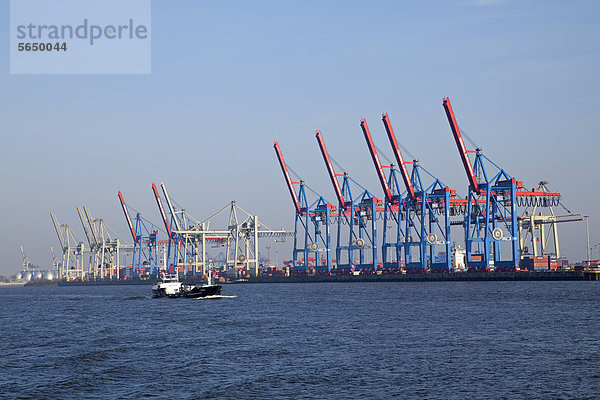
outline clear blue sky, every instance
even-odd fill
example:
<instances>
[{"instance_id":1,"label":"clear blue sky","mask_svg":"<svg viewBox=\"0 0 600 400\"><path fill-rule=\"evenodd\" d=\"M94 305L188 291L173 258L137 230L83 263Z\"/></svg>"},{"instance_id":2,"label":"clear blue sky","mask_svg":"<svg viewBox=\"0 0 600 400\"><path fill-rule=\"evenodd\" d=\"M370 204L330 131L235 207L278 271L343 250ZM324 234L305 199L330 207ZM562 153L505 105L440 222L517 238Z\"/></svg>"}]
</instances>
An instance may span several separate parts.
<instances>
[{"instance_id":1,"label":"clear blue sky","mask_svg":"<svg viewBox=\"0 0 600 400\"><path fill-rule=\"evenodd\" d=\"M158 224L160 220L151 194L150 183L165 181L173 197L197 218L204 218L233 199L271 226L293 228L293 208L271 146L278 138L288 162L312 186L333 202L334 197L314 137L314 129L321 129L331 154L363 185L383 197L358 124L365 116L378 146L387 149L380 113L389 113L399 140L431 171L464 196L468 184L441 105L443 96L450 96L459 123L493 160L531 188L543 179L563 195L564 202L572 211L590 215L591 244L600 242L598 204L600 78L600 1L521 1L465 0L420 2L376 1L152 1L152 73L148 75L9 75L8 40L0 41L0 114L2 193L1 199L0 274L14 273L20 266L20 244L35 264L50 265L49 245L59 248L48 211L81 232L74 206L85 205L124 239L128 234L115 193L122 190L128 202ZM585 224L561 226L562 251L574 261L585 258ZM1 35L8 38L9 0L1 1Z\"/></svg>"}]
</instances>

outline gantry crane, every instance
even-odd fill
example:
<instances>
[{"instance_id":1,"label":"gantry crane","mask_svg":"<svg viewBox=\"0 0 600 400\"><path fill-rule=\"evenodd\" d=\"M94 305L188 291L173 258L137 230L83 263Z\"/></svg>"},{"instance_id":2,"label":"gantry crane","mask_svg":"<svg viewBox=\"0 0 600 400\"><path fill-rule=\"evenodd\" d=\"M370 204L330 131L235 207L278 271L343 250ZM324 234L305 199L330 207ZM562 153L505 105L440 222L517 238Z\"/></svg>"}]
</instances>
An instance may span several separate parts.
<instances>
[{"instance_id":1,"label":"gantry crane","mask_svg":"<svg viewBox=\"0 0 600 400\"><path fill-rule=\"evenodd\" d=\"M451 266L451 227L450 212L451 202L456 195L456 191L450 189L437 178L421 166L417 160L406 162L401 153L388 114L384 113L381 118L386 131L406 188L406 195L402 200L401 205L405 219L404 239L399 237L397 247L404 250L406 270L424 270L428 268L435 270L449 270ZM445 257L436 260L436 247L441 245L445 252ZM428 185L424 184L426 177L421 177L421 170L432 180ZM413 248L418 249L418 260L414 259ZM410 176L406 164L412 164L412 170Z\"/></svg>"},{"instance_id":2,"label":"gantry crane","mask_svg":"<svg viewBox=\"0 0 600 400\"><path fill-rule=\"evenodd\" d=\"M123 251L129 252L133 250L133 246L128 244L122 243L119 238L114 238L105 222L102 218L93 218L85 205L83 208L88 224L93 245L90 244L91 261L88 270L90 279L106 279L107 277L111 279L116 275L118 280L120 266L120 257Z\"/></svg>"},{"instance_id":3,"label":"gantry crane","mask_svg":"<svg viewBox=\"0 0 600 400\"><path fill-rule=\"evenodd\" d=\"M85 247L82 241L77 241L74 234L68 225L64 224L59 224L53 213L51 211L50 214L63 253L58 274L60 279L70 280L73 279L84 279L83 264L83 256L85 251Z\"/></svg>"},{"instance_id":4,"label":"gantry crane","mask_svg":"<svg viewBox=\"0 0 600 400\"><path fill-rule=\"evenodd\" d=\"M204 253L204 243L200 242L200 237L189 232L187 228L196 224L198 221L186 214L185 210L176 210L172 202L164 182L160 182L161 189L170 214L170 221L167 217L159 194L155 184L153 182L152 187L155 198L169 238L167 257L169 261L169 266L175 269L177 273L182 272L186 275L196 276L200 272L203 276L206 272L206 266L204 258L200 259L200 255Z\"/></svg>"},{"instance_id":5,"label":"gantry crane","mask_svg":"<svg viewBox=\"0 0 600 400\"><path fill-rule=\"evenodd\" d=\"M350 177L347 171L342 174L336 174L333 168L330 157L320 131L318 129L315 135L338 201L337 224L337 243L336 250L337 268L342 270L359 269L371 269L376 270L378 266L377 259L377 239L376 222L377 205L382 204L369 191L360 185ZM362 191L359 195L353 197L351 185ZM365 252L370 248L371 262L365 262ZM337 178L343 176L343 182L340 188ZM358 250L358 261L353 257ZM342 232L345 230L344 226L348 227L347 232ZM344 233L348 236L343 237Z\"/></svg>"},{"instance_id":6,"label":"gantry crane","mask_svg":"<svg viewBox=\"0 0 600 400\"><path fill-rule=\"evenodd\" d=\"M449 98L443 98L443 104L465 172L469 181L467 211L465 215L465 234L467 265L485 270L493 266L496 269L516 269L519 261L519 235L517 223L517 202L548 204L558 203L561 193L553 192L524 191L522 182L518 181L484 155L481 147L474 150L467 150L459 127L456 120ZM503 244L509 245L508 257L502 250ZM469 158L469 153L475 153L475 158L472 164ZM486 168L495 168L496 174L492 175Z\"/></svg>"},{"instance_id":7,"label":"gantry crane","mask_svg":"<svg viewBox=\"0 0 600 400\"><path fill-rule=\"evenodd\" d=\"M60 262L58 257L56 257L52 246L50 246L51 253L52 259L52 272L57 274L56 276L58 277L58 271L60 267Z\"/></svg>"},{"instance_id":8,"label":"gantry crane","mask_svg":"<svg viewBox=\"0 0 600 400\"><path fill-rule=\"evenodd\" d=\"M227 240L226 268L236 269L239 264L249 273L257 275L259 271L259 257L258 250L260 237L288 237L292 233L284 230L273 230L260 223L257 216L248 213L242 209L233 201L204 221L198 221L183 210L176 210L163 182L162 182L163 193L171 216L171 222L168 220L155 184L151 185L164 223L170 238L169 255L169 270L178 273L182 272L187 275L196 276L200 273L204 276L208 270L206 247L208 241L219 243ZM226 210L230 211L229 223L227 229L214 230L210 228L211 220ZM238 210L248 216L240 223L237 218Z\"/></svg>"},{"instance_id":9,"label":"gantry crane","mask_svg":"<svg viewBox=\"0 0 600 400\"><path fill-rule=\"evenodd\" d=\"M77 212L83 228L85 236L88 242L89 247L89 269L97 266L99 261L98 259L99 253L99 248L97 239L93 233L94 228L93 223L89 214L86 209L86 216L87 222L83 217L82 213L79 207L76 207Z\"/></svg>"},{"instance_id":10,"label":"gantry crane","mask_svg":"<svg viewBox=\"0 0 600 400\"><path fill-rule=\"evenodd\" d=\"M384 193L383 229L381 250L382 256L382 264L384 268L395 269L400 270L403 266L404 255L402 250L405 239L405 235L402 227L402 223L404 211L402 208L403 203L402 198L402 193L394 164L383 166L380 161L379 157L367 124L366 119L361 119L361 127L368 147L381 185ZM389 168L389 173L387 179L386 178L383 168ZM390 250L394 256L391 257Z\"/></svg>"},{"instance_id":11,"label":"gantry crane","mask_svg":"<svg viewBox=\"0 0 600 400\"><path fill-rule=\"evenodd\" d=\"M29 272L29 268L30 262L29 258L26 256L22 245L20 248L22 256L22 266L21 271Z\"/></svg>"},{"instance_id":12,"label":"gantry crane","mask_svg":"<svg viewBox=\"0 0 600 400\"><path fill-rule=\"evenodd\" d=\"M550 203L542 201L527 201L523 198L521 205L527 203L527 207L518 219L519 237L519 247L521 258L528 256L536 257L553 255L557 258L561 257L559 242L558 227L558 223L583 221L586 218L580 214L573 214L567 209L569 215L556 215L553 208L557 203L556 199ZM534 191L545 193L551 192L547 187L547 182L541 181L538 186ZM550 215L544 215L542 211L538 212L538 208L545 207L549 209ZM525 244L530 241L529 246ZM531 211L527 208L531 206Z\"/></svg>"},{"instance_id":13,"label":"gantry crane","mask_svg":"<svg viewBox=\"0 0 600 400\"><path fill-rule=\"evenodd\" d=\"M293 265L296 270L305 272L312 266L309 261L312 254L314 259L314 266L317 271L331 271L332 264L331 253L331 222L332 212L335 212L335 207L330 204L320 195L313 191L318 198L309 205L305 189L307 187L304 180L292 181L288 168L284 160L279 144L275 141L274 148L295 209L293 260ZM320 255L325 252L325 263L321 262ZM294 184L300 186L297 193ZM325 226L324 233L321 226ZM298 255L302 256L300 261Z\"/></svg>"},{"instance_id":14,"label":"gantry crane","mask_svg":"<svg viewBox=\"0 0 600 400\"><path fill-rule=\"evenodd\" d=\"M148 268L147 275L158 277L160 267L158 263L159 229L151 222L143 217L140 212L136 212L135 223L135 229L133 224L126 204L120 190L118 196L126 221L134 243L133 252L133 258L131 276L139 278L144 268Z\"/></svg>"}]
</instances>

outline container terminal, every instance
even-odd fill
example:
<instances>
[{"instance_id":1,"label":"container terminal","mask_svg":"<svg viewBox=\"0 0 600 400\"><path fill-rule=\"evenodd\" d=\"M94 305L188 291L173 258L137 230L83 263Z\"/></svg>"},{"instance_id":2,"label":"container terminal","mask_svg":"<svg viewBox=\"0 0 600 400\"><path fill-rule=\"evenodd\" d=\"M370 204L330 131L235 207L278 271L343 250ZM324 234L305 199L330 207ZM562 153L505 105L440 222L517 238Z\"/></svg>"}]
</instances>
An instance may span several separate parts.
<instances>
[{"instance_id":1,"label":"container terminal","mask_svg":"<svg viewBox=\"0 0 600 400\"><path fill-rule=\"evenodd\" d=\"M204 279L210 269L221 283L233 282L393 280L587 279L600 280L600 262L591 253L587 216L571 212L562 202L560 193L550 190L544 180L531 190L489 157L460 128L448 97L442 103L466 178L466 194L461 196L424 167L399 142L387 113L380 117L395 160L389 160L375 144L365 118L360 120L360 128L377 174L382 196L378 197L352 178L348 171L335 171L342 167L327 150L323 133L317 129L315 138L337 201L332 205L286 163L278 140L273 145L293 207L294 230L272 229L232 201L205 220L197 220L173 202L164 183L150 185L162 220L161 227L151 222L126 202L120 190L117 195L132 244L113 235L102 219L93 218L87 207L75 207L86 239L81 241L69 225L59 223L54 213L50 213L62 253L56 257L52 249L53 268L44 271L30 263L22 248L23 266L15 278L20 281L43 280L78 283L89 282L126 282L154 280L162 274L177 274L191 281ZM574 266L561 256L558 228L561 223L586 221L587 241L587 259ZM273 265L270 256L260 257L259 242L264 238L277 242L294 241L291 254ZM211 248L223 248L218 257L210 257ZM468 149L465 138L474 146ZM386 160L387 164L381 162L380 153ZM558 207L565 212L558 216Z\"/></svg>"}]
</instances>

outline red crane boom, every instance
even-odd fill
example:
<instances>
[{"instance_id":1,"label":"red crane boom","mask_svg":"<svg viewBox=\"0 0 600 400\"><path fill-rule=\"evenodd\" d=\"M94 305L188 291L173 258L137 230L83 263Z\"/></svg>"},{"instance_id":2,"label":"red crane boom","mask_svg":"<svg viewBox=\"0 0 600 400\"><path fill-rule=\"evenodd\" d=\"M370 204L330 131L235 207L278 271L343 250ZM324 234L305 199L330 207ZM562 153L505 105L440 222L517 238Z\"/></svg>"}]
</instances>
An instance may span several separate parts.
<instances>
[{"instance_id":1,"label":"red crane boom","mask_svg":"<svg viewBox=\"0 0 600 400\"><path fill-rule=\"evenodd\" d=\"M468 156L467 151L454 114L448 97L443 99L443 104L451 129L453 133L456 144L471 187L475 192L480 193L481 191L475 176L474 171Z\"/></svg>"},{"instance_id":2,"label":"red crane boom","mask_svg":"<svg viewBox=\"0 0 600 400\"><path fill-rule=\"evenodd\" d=\"M380 161L374 144L366 121L363 117L361 120L361 127L366 141L380 181L382 187L387 201L390 203L393 203L391 191L387 181Z\"/></svg>"},{"instance_id":3,"label":"red crane boom","mask_svg":"<svg viewBox=\"0 0 600 400\"><path fill-rule=\"evenodd\" d=\"M121 192L119 190L118 195L122 208L124 212L125 216L127 222L134 241L134 243L139 243L139 241L135 233L132 222L125 203Z\"/></svg>"},{"instance_id":4,"label":"red crane boom","mask_svg":"<svg viewBox=\"0 0 600 400\"><path fill-rule=\"evenodd\" d=\"M285 179L297 213L301 214L301 208L299 200L297 195L293 187L293 184L288 170L282 155L279 145L276 140L274 143L274 148L280 164Z\"/></svg>"},{"instance_id":5,"label":"red crane boom","mask_svg":"<svg viewBox=\"0 0 600 400\"><path fill-rule=\"evenodd\" d=\"M172 238L172 232L163 207L155 184L153 182L152 187L159 210L162 218L169 237L170 238Z\"/></svg>"},{"instance_id":6,"label":"red crane boom","mask_svg":"<svg viewBox=\"0 0 600 400\"><path fill-rule=\"evenodd\" d=\"M329 156L324 143L320 130L316 130L316 137L325 163L337 197L341 209L346 209L346 205L343 196L339 183L336 178L336 174L335 173Z\"/></svg>"},{"instance_id":7,"label":"red crane boom","mask_svg":"<svg viewBox=\"0 0 600 400\"><path fill-rule=\"evenodd\" d=\"M387 113L382 114L382 119L391 145L403 179L405 185L407 189L409 195L411 199L415 200L415 191L412 182L401 153Z\"/></svg>"}]
</instances>

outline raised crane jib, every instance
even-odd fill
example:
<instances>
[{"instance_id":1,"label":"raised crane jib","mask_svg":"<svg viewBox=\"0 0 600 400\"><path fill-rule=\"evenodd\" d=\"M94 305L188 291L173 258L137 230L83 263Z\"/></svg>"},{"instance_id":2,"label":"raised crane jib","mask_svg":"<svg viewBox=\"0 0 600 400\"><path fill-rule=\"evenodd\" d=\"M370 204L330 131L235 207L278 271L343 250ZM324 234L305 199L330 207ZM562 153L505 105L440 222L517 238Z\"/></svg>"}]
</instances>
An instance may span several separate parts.
<instances>
[{"instance_id":1,"label":"raised crane jib","mask_svg":"<svg viewBox=\"0 0 600 400\"><path fill-rule=\"evenodd\" d=\"M176 228L179 232L185 228L181 226L179 219L178 219L173 206L169 195L167 191L166 186L163 181L162 183L161 181L161 187L171 214L172 218L175 223L176 227Z\"/></svg>"},{"instance_id":2,"label":"raised crane jib","mask_svg":"<svg viewBox=\"0 0 600 400\"><path fill-rule=\"evenodd\" d=\"M343 197L342 191L338 182L328 153L326 149L324 141L321 134L320 130L316 130L316 138L320 148L323 158L331 180L341 209L345 209L346 207L345 201Z\"/></svg>"},{"instance_id":3,"label":"raised crane jib","mask_svg":"<svg viewBox=\"0 0 600 400\"><path fill-rule=\"evenodd\" d=\"M414 189L411 178L406 167L406 164L399 149L395 134L394 134L388 114L382 114L382 119L392 148L397 162L406 188L409 196L412 200L416 198Z\"/></svg>"},{"instance_id":4,"label":"raised crane jib","mask_svg":"<svg viewBox=\"0 0 600 400\"><path fill-rule=\"evenodd\" d=\"M91 233L92 237L94 240L96 244L100 243L101 232L97 232L97 230L95 226L94 227L94 222L86 206L83 207L86 216Z\"/></svg>"},{"instance_id":5,"label":"raised crane jib","mask_svg":"<svg viewBox=\"0 0 600 400\"><path fill-rule=\"evenodd\" d=\"M66 240L64 240L60 231L58 222L57 221L52 212L50 212L51 218L57 234L61 248L64 252L65 248L65 244Z\"/></svg>"},{"instance_id":6,"label":"raised crane jib","mask_svg":"<svg viewBox=\"0 0 600 400\"><path fill-rule=\"evenodd\" d=\"M89 244L91 248L92 247L96 244L95 243L93 239L85 222L79 207L76 207L76 209L83 227L83 229Z\"/></svg>"},{"instance_id":7,"label":"raised crane jib","mask_svg":"<svg viewBox=\"0 0 600 400\"><path fill-rule=\"evenodd\" d=\"M119 199L129 228L134 241L134 243L139 243L139 241L136 234L127 208L125 203L121 192L119 190L118 195Z\"/></svg>"},{"instance_id":8,"label":"raised crane jib","mask_svg":"<svg viewBox=\"0 0 600 400\"><path fill-rule=\"evenodd\" d=\"M366 121L365 119L361 119L361 127L366 141L381 184L383 190L388 204L393 202L391 191L387 181L373 141Z\"/></svg>"},{"instance_id":9,"label":"raised crane jib","mask_svg":"<svg viewBox=\"0 0 600 400\"><path fill-rule=\"evenodd\" d=\"M155 184L153 182L152 187L159 210L160 213L164 223L166 231L167 231L169 238L172 238L172 232L168 221L161 201Z\"/></svg>"},{"instance_id":10,"label":"raised crane jib","mask_svg":"<svg viewBox=\"0 0 600 400\"><path fill-rule=\"evenodd\" d=\"M281 168L293 202L297 213L300 214L301 212L301 208L298 196L295 191L290 176L289 172L286 165L278 143L276 140L274 143L274 148Z\"/></svg>"},{"instance_id":11,"label":"raised crane jib","mask_svg":"<svg viewBox=\"0 0 600 400\"><path fill-rule=\"evenodd\" d=\"M472 190L478 193L482 192L476 179L473 167L469 159L466 148L455 117L449 98L447 97L443 99L443 104L454 138L466 173Z\"/></svg>"}]
</instances>

